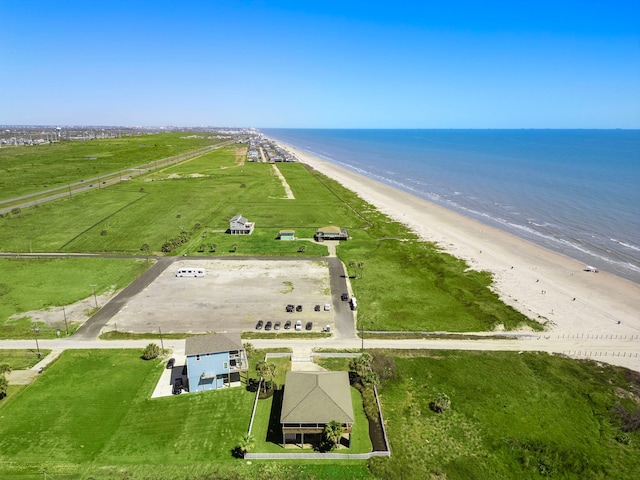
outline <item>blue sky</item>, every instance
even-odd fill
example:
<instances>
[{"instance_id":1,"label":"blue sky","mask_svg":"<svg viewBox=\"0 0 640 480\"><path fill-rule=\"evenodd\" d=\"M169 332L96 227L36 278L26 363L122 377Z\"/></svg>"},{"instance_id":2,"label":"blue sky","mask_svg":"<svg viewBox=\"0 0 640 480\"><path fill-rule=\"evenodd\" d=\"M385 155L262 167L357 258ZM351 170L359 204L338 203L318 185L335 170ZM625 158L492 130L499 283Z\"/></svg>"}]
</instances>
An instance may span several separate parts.
<instances>
[{"instance_id":1,"label":"blue sky","mask_svg":"<svg viewBox=\"0 0 640 480\"><path fill-rule=\"evenodd\" d=\"M640 1L607 1L540 0L536 1L341 1L118 1L96 2L22 0L0 4L0 124L47 124L229 126L316 128L640 128Z\"/></svg>"}]
</instances>

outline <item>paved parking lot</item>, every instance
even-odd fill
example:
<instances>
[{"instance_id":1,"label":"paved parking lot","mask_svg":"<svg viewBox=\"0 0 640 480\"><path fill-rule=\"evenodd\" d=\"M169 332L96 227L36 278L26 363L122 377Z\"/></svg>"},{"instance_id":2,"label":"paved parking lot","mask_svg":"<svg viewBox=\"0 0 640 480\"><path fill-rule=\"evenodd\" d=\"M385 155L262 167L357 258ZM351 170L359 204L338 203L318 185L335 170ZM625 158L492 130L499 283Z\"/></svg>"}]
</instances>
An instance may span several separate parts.
<instances>
[{"instance_id":1,"label":"paved parking lot","mask_svg":"<svg viewBox=\"0 0 640 480\"><path fill-rule=\"evenodd\" d=\"M331 311L314 311L314 305L332 304L329 270L326 261L294 260L262 260L252 259L225 260L200 259L176 261L141 292L129 300L124 308L109 320L103 331L118 330L139 333L157 331L160 327L163 333L180 332L198 333L254 330L257 320L281 321L283 327L286 320L307 322L313 320L313 330L317 331L325 326L334 324L334 309L332 305ZM200 267L206 270L206 277L199 278L174 276L180 267ZM286 304L302 305L302 312L285 313Z\"/></svg>"}]
</instances>

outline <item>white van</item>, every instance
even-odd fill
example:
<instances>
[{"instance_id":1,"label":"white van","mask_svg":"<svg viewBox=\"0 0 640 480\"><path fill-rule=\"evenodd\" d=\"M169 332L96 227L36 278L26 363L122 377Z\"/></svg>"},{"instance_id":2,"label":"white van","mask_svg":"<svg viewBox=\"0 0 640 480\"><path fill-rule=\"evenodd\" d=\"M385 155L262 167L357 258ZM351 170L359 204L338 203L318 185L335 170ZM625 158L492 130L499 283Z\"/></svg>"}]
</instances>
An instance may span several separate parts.
<instances>
[{"instance_id":1,"label":"white van","mask_svg":"<svg viewBox=\"0 0 640 480\"><path fill-rule=\"evenodd\" d=\"M177 277L204 277L205 275L205 269L203 268L195 268L192 267L188 268L181 268L177 271L176 276Z\"/></svg>"},{"instance_id":2,"label":"white van","mask_svg":"<svg viewBox=\"0 0 640 480\"><path fill-rule=\"evenodd\" d=\"M353 297L350 299L351 309L353 310L357 310L357 301L355 297Z\"/></svg>"}]
</instances>

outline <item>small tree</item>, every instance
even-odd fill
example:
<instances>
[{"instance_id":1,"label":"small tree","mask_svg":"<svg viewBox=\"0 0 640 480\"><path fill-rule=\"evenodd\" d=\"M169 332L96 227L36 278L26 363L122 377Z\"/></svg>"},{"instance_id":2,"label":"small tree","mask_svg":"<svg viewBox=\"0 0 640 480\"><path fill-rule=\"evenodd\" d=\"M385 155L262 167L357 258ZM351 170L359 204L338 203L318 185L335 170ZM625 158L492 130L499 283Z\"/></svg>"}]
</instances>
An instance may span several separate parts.
<instances>
[{"instance_id":1,"label":"small tree","mask_svg":"<svg viewBox=\"0 0 640 480\"><path fill-rule=\"evenodd\" d=\"M429 405L429 408L433 411L437 413L441 413L449 409L451 405L450 399L447 395L443 393L439 393Z\"/></svg>"},{"instance_id":2,"label":"small tree","mask_svg":"<svg viewBox=\"0 0 640 480\"><path fill-rule=\"evenodd\" d=\"M268 377L271 381L276 376L278 372L276 364L263 361L256 364L256 370L259 375L264 378ZM266 385L265 383L264 391L266 392Z\"/></svg>"},{"instance_id":3,"label":"small tree","mask_svg":"<svg viewBox=\"0 0 640 480\"><path fill-rule=\"evenodd\" d=\"M2 363L1 365L0 363L0 375L4 375L11 372L12 370L12 368L10 364L6 363Z\"/></svg>"},{"instance_id":4,"label":"small tree","mask_svg":"<svg viewBox=\"0 0 640 480\"><path fill-rule=\"evenodd\" d=\"M324 436L327 441L332 445L332 450L337 447L344 432L344 428L342 424L332 419L325 427L324 432Z\"/></svg>"},{"instance_id":5,"label":"small tree","mask_svg":"<svg viewBox=\"0 0 640 480\"><path fill-rule=\"evenodd\" d=\"M240 440L240 441L237 448L238 448L244 458L247 452L255 447L255 440L253 436L248 434L245 434Z\"/></svg>"},{"instance_id":6,"label":"small tree","mask_svg":"<svg viewBox=\"0 0 640 480\"><path fill-rule=\"evenodd\" d=\"M251 358L255 350L255 347L250 343L248 342L244 344L244 348L246 353L247 358Z\"/></svg>"},{"instance_id":7,"label":"small tree","mask_svg":"<svg viewBox=\"0 0 640 480\"><path fill-rule=\"evenodd\" d=\"M0 398L4 398L6 396L6 392L8 387L8 381L4 375L0 375Z\"/></svg>"},{"instance_id":8,"label":"small tree","mask_svg":"<svg viewBox=\"0 0 640 480\"><path fill-rule=\"evenodd\" d=\"M143 351L142 356L143 359L148 360L158 357L160 353L160 348L157 344L153 343L151 343L147 345Z\"/></svg>"},{"instance_id":9,"label":"small tree","mask_svg":"<svg viewBox=\"0 0 640 480\"><path fill-rule=\"evenodd\" d=\"M363 278L363 271L365 267L365 263L362 261L361 261L357 263L357 266L360 271L360 277Z\"/></svg>"},{"instance_id":10,"label":"small tree","mask_svg":"<svg viewBox=\"0 0 640 480\"><path fill-rule=\"evenodd\" d=\"M368 352L364 352L358 357L351 359L349 363L349 369L357 374L362 379L371 369L371 364L374 358Z\"/></svg>"}]
</instances>

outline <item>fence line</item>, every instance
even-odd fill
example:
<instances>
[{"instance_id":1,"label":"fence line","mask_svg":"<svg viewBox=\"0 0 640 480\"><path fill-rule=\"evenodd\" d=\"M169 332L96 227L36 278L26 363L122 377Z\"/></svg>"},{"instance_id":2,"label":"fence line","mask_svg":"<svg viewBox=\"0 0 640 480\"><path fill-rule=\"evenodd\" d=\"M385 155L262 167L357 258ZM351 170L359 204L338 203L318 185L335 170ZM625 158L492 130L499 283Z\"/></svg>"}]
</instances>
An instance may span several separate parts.
<instances>
[{"instance_id":1,"label":"fence line","mask_svg":"<svg viewBox=\"0 0 640 480\"><path fill-rule=\"evenodd\" d=\"M587 338L585 339L620 340L636 340L640 339L640 335L606 334L583 334L558 334L557 337L559 339L576 339L581 338L579 339Z\"/></svg>"},{"instance_id":2,"label":"fence line","mask_svg":"<svg viewBox=\"0 0 640 480\"><path fill-rule=\"evenodd\" d=\"M563 355L574 356L596 357L600 356L609 357L619 357L638 358L640 353L636 352L624 352L592 351L583 351L569 350L561 352Z\"/></svg>"},{"instance_id":3,"label":"fence line","mask_svg":"<svg viewBox=\"0 0 640 480\"><path fill-rule=\"evenodd\" d=\"M331 460L365 460L374 457L390 457L391 455L388 439L383 417L377 389L374 384L374 395L378 410L378 416L382 429L385 446L385 451L376 451L359 454L317 453L253 453L247 452L244 456L245 459L313 459L320 460L324 459ZM312 353L310 357L341 358L355 358L360 356L360 353L326 353ZM260 391L261 385L264 380L261 376L255 398L248 431L248 435L251 435L252 428ZM265 362L270 358L276 358L291 357L293 362L292 353L285 352L279 353L267 353L265 356Z\"/></svg>"},{"instance_id":4,"label":"fence line","mask_svg":"<svg viewBox=\"0 0 640 480\"><path fill-rule=\"evenodd\" d=\"M374 391L374 395L376 400L378 411L379 420L381 425L384 440L385 444L386 453L390 456L390 446L387 435L384 420L382 415L382 411L380 403L376 386L373 386Z\"/></svg>"},{"instance_id":5,"label":"fence line","mask_svg":"<svg viewBox=\"0 0 640 480\"><path fill-rule=\"evenodd\" d=\"M262 383L263 382L263 378L261 377L259 381L258 387L255 398L249 426L248 431L248 435L251 435L252 428L255 414L256 410Z\"/></svg>"},{"instance_id":6,"label":"fence line","mask_svg":"<svg viewBox=\"0 0 640 480\"><path fill-rule=\"evenodd\" d=\"M300 459L331 460L366 460L375 457L390 457L390 451L375 451L371 452L358 454L320 453L248 453L243 457L246 459Z\"/></svg>"}]
</instances>

